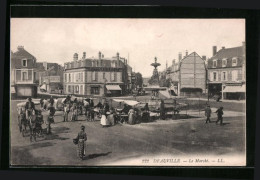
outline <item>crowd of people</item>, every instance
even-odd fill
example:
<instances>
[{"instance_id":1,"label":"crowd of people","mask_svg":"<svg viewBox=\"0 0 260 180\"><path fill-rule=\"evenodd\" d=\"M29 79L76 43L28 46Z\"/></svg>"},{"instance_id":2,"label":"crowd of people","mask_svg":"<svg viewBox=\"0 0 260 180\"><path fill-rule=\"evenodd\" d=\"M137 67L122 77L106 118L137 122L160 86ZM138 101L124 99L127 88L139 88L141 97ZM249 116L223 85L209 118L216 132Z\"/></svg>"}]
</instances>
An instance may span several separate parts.
<instances>
[{"instance_id":1,"label":"crowd of people","mask_svg":"<svg viewBox=\"0 0 260 180\"><path fill-rule=\"evenodd\" d=\"M96 119L100 120L102 127L112 126L118 123L127 123L132 125L137 123L144 122L150 122L150 114L148 104L147 102L144 107L140 109L141 108L136 108L132 106L125 104L122 107L122 103L119 103L117 107L113 107L109 104L107 99L104 99L103 104L101 99L95 106L93 98L84 98L78 101L78 99L68 95L63 102L64 110L64 122L71 121L77 121L79 116L85 116L86 121L93 121ZM43 109L44 105L42 104Z\"/></svg>"},{"instance_id":2,"label":"crowd of people","mask_svg":"<svg viewBox=\"0 0 260 180\"><path fill-rule=\"evenodd\" d=\"M63 119L64 122L73 121L77 121L80 115L84 116L87 121L95 121L96 118L98 118L102 127L113 126L118 123L127 123L131 125L142 122L147 122L151 121L150 112L149 106L147 102L142 108L138 108L125 104L119 103L117 107L113 107L109 105L108 101L104 98L103 104L101 100L95 105L92 98L83 98L79 101L75 96L73 99L71 95L68 95L63 101L63 112L64 110ZM41 109L36 109L34 103L30 97L25 105L25 115L20 110L19 117L22 117L20 122L26 129L26 123L29 127L30 131L30 141L36 140L36 135L37 133L41 134L43 130L42 125L45 121L46 127L46 133L49 134L51 133L51 124L54 123L54 117L56 110L55 104L54 106L55 100L52 96L49 100L43 99L40 100ZM86 145L87 137L84 126L81 126L81 130L73 141L78 146L77 150L79 159L83 159L85 155L85 149ZM160 114L160 119L166 119L166 110L164 100L161 100L159 109L158 110ZM217 113L217 118L216 125L219 121L221 126L223 124L223 107L219 107L215 113ZM205 123L209 123L212 121L210 120L212 111L209 105L205 108L205 113L206 119ZM47 111L48 115L44 122L41 111ZM174 114L177 112L174 108ZM176 101L174 101L174 102L176 106Z\"/></svg>"}]
</instances>

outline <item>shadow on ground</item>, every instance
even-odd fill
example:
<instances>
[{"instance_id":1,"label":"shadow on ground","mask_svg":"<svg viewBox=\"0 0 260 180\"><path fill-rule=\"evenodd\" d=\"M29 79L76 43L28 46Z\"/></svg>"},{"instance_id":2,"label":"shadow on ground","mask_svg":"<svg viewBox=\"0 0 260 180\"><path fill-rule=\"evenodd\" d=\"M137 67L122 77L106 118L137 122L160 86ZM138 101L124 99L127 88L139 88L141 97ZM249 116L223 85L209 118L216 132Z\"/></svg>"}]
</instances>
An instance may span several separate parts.
<instances>
[{"instance_id":1,"label":"shadow on ground","mask_svg":"<svg viewBox=\"0 0 260 180\"><path fill-rule=\"evenodd\" d=\"M11 148L11 165L33 165L37 164L35 163L36 161L38 165L41 164L50 164L50 162L51 162L49 158L34 157L30 152L30 150L53 146L54 144L55 143L47 142L43 142L45 143L40 143L32 144L28 146L22 147L17 147L15 146Z\"/></svg>"},{"instance_id":2,"label":"shadow on ground","mask_svg":"<svg viewBox=\"0 0 260 180\"><path fill-rule=\"evenodd\" d=\"M113 152L108 152L106 153L92 154L91 154L87 156L86 156L84 160L87 160L96 158L102 156L106 156L111 153Z\"/></svg>"}]
</instances>

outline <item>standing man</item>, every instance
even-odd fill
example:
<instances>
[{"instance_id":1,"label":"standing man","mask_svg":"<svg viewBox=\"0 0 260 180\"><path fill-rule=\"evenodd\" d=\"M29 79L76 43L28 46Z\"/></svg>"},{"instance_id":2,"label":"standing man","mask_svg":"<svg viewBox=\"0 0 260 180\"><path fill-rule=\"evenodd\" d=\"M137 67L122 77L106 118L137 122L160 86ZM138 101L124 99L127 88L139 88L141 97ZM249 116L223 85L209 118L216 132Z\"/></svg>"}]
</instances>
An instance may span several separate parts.
<instances>
[{"instance_id":1,"label":"standing man","mask_svg":"<svg viewBox=\"0 0 260 180\"><path fill-rule=\"evenodd\" d=\"M223 107L221 106L218 110L217 108L216 114L217 112L218 120L217 118L216 125L220 120L220 125L223 125L223 113L224 115L223 111Z\"/></svg>"},{"instance_id":2,"label":"standing man","mask_svg":"<svg viewBox=\"0 0 260 180\"><path fill-rule=\"evenodd\" d=\"M164 100L161 100L160 109L160 119L165 120L165 107Z\"/></svg>"},{"instance_id":3,"label":"standing man","mask_svg":"<svg viewBox=\"0 0 260 180\"><path fill-rule=\"evenodd\" d=\"M207 105L206 109L205 110L205 115L207 118L205 123L209 122L210 124L211 120L210 122L211 112L212 112L210 106L211 105Z\"/></svg>"},{"instance_id":4,"label":"standing man","mask_svg":"<svg viewBox=\"0 0 260 180\"><path fill-rule=\"evenodd\" d=\"M52 96L50 98L50 102L49 100L50 104L54 104L54 100Z\"/></svg>"},{"instance_id":5,"label":"standing man","mask_svg":"<svg viewBox=\"0 0 260 180\"><path fill-rule=\"evenodd\" d=\"M35 106L34 101L33 103L31 98L28 98L28 102L27 100L25 107L26 115L26 119L28 119L32 114L33 116L33 114L35 110Z\"/></svg>"},{"instance_id":6,"label":"standing man","mask_svg":"<svg viewBox=\"0 0 260 180\"><path fill-rule=\"evenodd\" d=\"M54 104L52 103L50 103L47 109L48 111L49 109L49 114L45 123L46 123L47 130L47 134L51 134L51 124L54 123L54 117L53 117L55 113L56 109L55 111Z\"/></svg>"}]
</instances>

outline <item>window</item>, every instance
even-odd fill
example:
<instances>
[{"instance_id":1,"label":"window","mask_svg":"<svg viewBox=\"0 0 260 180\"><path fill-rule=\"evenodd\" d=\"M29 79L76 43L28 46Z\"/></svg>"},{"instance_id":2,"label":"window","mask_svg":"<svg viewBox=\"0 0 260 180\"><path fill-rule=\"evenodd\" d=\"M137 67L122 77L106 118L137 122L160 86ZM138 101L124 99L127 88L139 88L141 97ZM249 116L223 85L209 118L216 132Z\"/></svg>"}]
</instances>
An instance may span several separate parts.
<instances>
[{"instance_id":1,"label":"window","mask_svg":"<svg viewBox=\"0 0 260 180\"><path fill-rule=\"evenodd\" d=\"M227 59L226 58L222 60L222 67L226 67L227 65Z\"/></svg>"},{"instance_id":2,"label":"window","mask_svg":"<svg viewBox=\"0 0 260 180\"><path fill-rule=\"evenodd\" d=\"M93 71L92 74L92 81L97 81L98 77L98 72Z\"/></svg>"},{"instance_id":3,"label":"window","mask_svg":"<svg viewBox=\"0 0 260 180\"><path fill-rule=\"evenodd\" d=\"M74 78L75 74L73 73L71 74L72 78L71 76L71 82L74 82Z\"/></svg>"},{"instance_id":4,"label":"window","mask_svg":"<svg viewBox=\"0 0 260 180\"><path fill-rule=\"evenodd\" d=\"M71 82L71 74L69 74L69 82Z\"/></svg>"},{"instance_id":5,"label":"window","mask_svg":"<svg viewBox=\"0 0 260 180\"><path fill-rule=\"evenodd\" d=\"M28 80L28 76L27 72L23 71L25 72L22 72L22 81L24 81Z\"/></svg>"},{"instance_id":6,"label":"window","mask_svg":"<svg viewBox=\"0 0 260 180\"><path fill-rule=\"evenodd\" d=\"M79 94L79 86L77 86L79 85L75 86L75 93Z\"/></svg>"},{"instance_id":7,"label":"window","mask_svg":"<svg viewBox=\"0 0 260 180\"><path fill-rule=\"evenodd\" d=\"M227 80L227 72L222 72L222 80L225 81Z\"/></svg>"},{"instance_id":8,"label":"window","mask_svg":"<svg viewBox=\"0 0 260 180\"><path fill-rule=\"evenodd\" d=\"M111 81L115 81L115 75L114 74L116 73L112 72L111 73Z\"/></svg>"},{"instance_id":9,"label":"window","mask_svg":"<svg viewBox=\"0 0 260 180\"><path fill-rule=\"evenodd\" d=\"M238 71L237 70L233 70L232 73L232 81L237 81L238 77Z\"/></svg>"},{"instance_id":10,"label":"window","mask_svg":"<svg viewBox=\"0 0 260 180\"><path fill-rule=\"evenodd\" d=\"M91 87L91 94L99 94L100 92L100 88L98 87Z\"/></svg>"},{"instance_id":11,"label":"window","mask_svg":"<svg viewBox=\"0 0 260 180\"><path fill-rule=\"evenodd\" d=\"M22 60L22 65L23 67L27 67L27 60L25 59Z\"/></svg>"},{"instance_id":12,"label":"window","mask_svg":"<svg viewBox=\"0 0 260 180\"><path fill-rule=\"evenodd\" d=\"M80 88L80 94L84 94L83 91L83 85L81 85Z\"/></svg>"},{"instance_id":13,"label":"window","mask_svg":"<svg viewBox=\"0 0 260 180\"><path fill-rule=\"evenodd\" d=\"M237 58L232 58L232 66L237 66Z\"/></svg>"},{"instance_id":14,"label":"window","mask_svg":"<svg viewBox=\"0 0 260 180\"><path fill-rule=\"evenodd\" d=\"M81 72L80 75L80 82L83 82L83 72Z\"/></svg>"},{"instance_id":15,"label":"window","mask_svg":"<svg viewBox=\"0 0 260 180\"><path fill-rule=\"evenodd\" d=\"M71 86L69 84L68 89L68 93L71 93Z\"/></svg>"},{"instance_id":16,"label":"window","mask_svg":"<svg viewBox=\"0 0 260 180\"><path fill-rule=\"evenodd\" d=\"M217 64L217 61L215 60L213 60L213 68L216 68Z\"/></svg>"},{"instance_id":17,"label":"window","mask_svg":"<svg viewBox=\"0 0 260 180\"><path fill-rule=\"evenodd\" d=\"M217 81L217 72L213 72L213 81Z\"/></svg>"},{"instance_id":18,"label":"window","mask_svg":"<svg viewBox=\"0 0 260 180\"><path fill-rule=\"evenodd\" d=\"M103 79L105 79L105 72L103 72Z\"/></svg>"},{"instance_id":19,"label":"window","mask_svg":"<svg viewBox=\"0 0 260 180\"><path fill-rule=\"evenodd\" d=\"M65 74L64 81L65 82L67 82L67 74Z\"/></svg>"}]
</instances>

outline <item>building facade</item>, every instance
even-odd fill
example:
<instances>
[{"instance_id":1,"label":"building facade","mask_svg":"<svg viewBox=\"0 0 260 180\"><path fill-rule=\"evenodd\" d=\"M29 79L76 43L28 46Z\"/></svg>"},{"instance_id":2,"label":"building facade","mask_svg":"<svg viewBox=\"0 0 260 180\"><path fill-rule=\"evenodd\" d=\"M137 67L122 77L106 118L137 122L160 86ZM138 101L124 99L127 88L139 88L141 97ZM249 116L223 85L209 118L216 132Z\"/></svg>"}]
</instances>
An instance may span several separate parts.
<instances>
[{"instance_id":1,"label":"building facade","mask_svg":"<svg viewBox=\"0 0 260 180\"><path fill-rule=\"evenodd\" d=\"M216 46L213 46L213 55L208 61L208 87L209 95L212 96L216 95L221 95L223 99L245 99L245 84L246 80L245 65L245 44L243 41L242 46L230 48L223 47L218 52Z\"/></svg>"},{"instance_id":2,"label":"building facade","mask_svg":"<svg viewBox=\"0 0 260 180\"><path fill-rule=\"evenodd\" d=\"M64 64L63 85L63 90L65 94L88 95L94 96L119 95L123 94L126 92L128 84L127 67L127 60L120 57L118 52L117 56L112 58L105 58L100 51L98 58L86 58L86 54L84 51L82 59L78 59L78 55L76 52L74 55L73 61Z\"/></svg>"},{"instance_id":3,"label":"building facade","mask_svg":"<svg viewBox=\"0 0 260 180\"><path fill-rule=\"evenodd\" d=\"M10 77L11 91L15 96L20 97L36 97L37 95L37 85L35 80L36 74L36 58L28 52L25 50L23 46L18 46L17 51L13 53L12 51L11 54L11 73Z\"/></svg>"},{"instance_id":4,"label":"building facade","mask_svg":"<svg viewBox=\"0 0 260 180\"><path fill-rule=\"evenodd\" d=\"M171 79L172 86L171 90L174 90L174 93L178 95L185 96L200 96L201 94L206 92L206 73L205 60L200 57L196 52L194 52L188 55L188 52L186 52L186 55L183 59L181 54L179 54L179 61L177 64L174 59L171 67L167 68L167 78Z\"/></svg>"},{"instance_id":5,"label":"building facade","mask_svg":"<svg viewBox=\"0 0 260 180\"><path fill-rule=\"evenodd\" d=\"M38 82L40 90L43 90L49 93L62 93L63 87L63 72L64 70L62 66L56 63L41 62L37 62L37 66L36 81Z\"/></svg>"}]
</instances>

